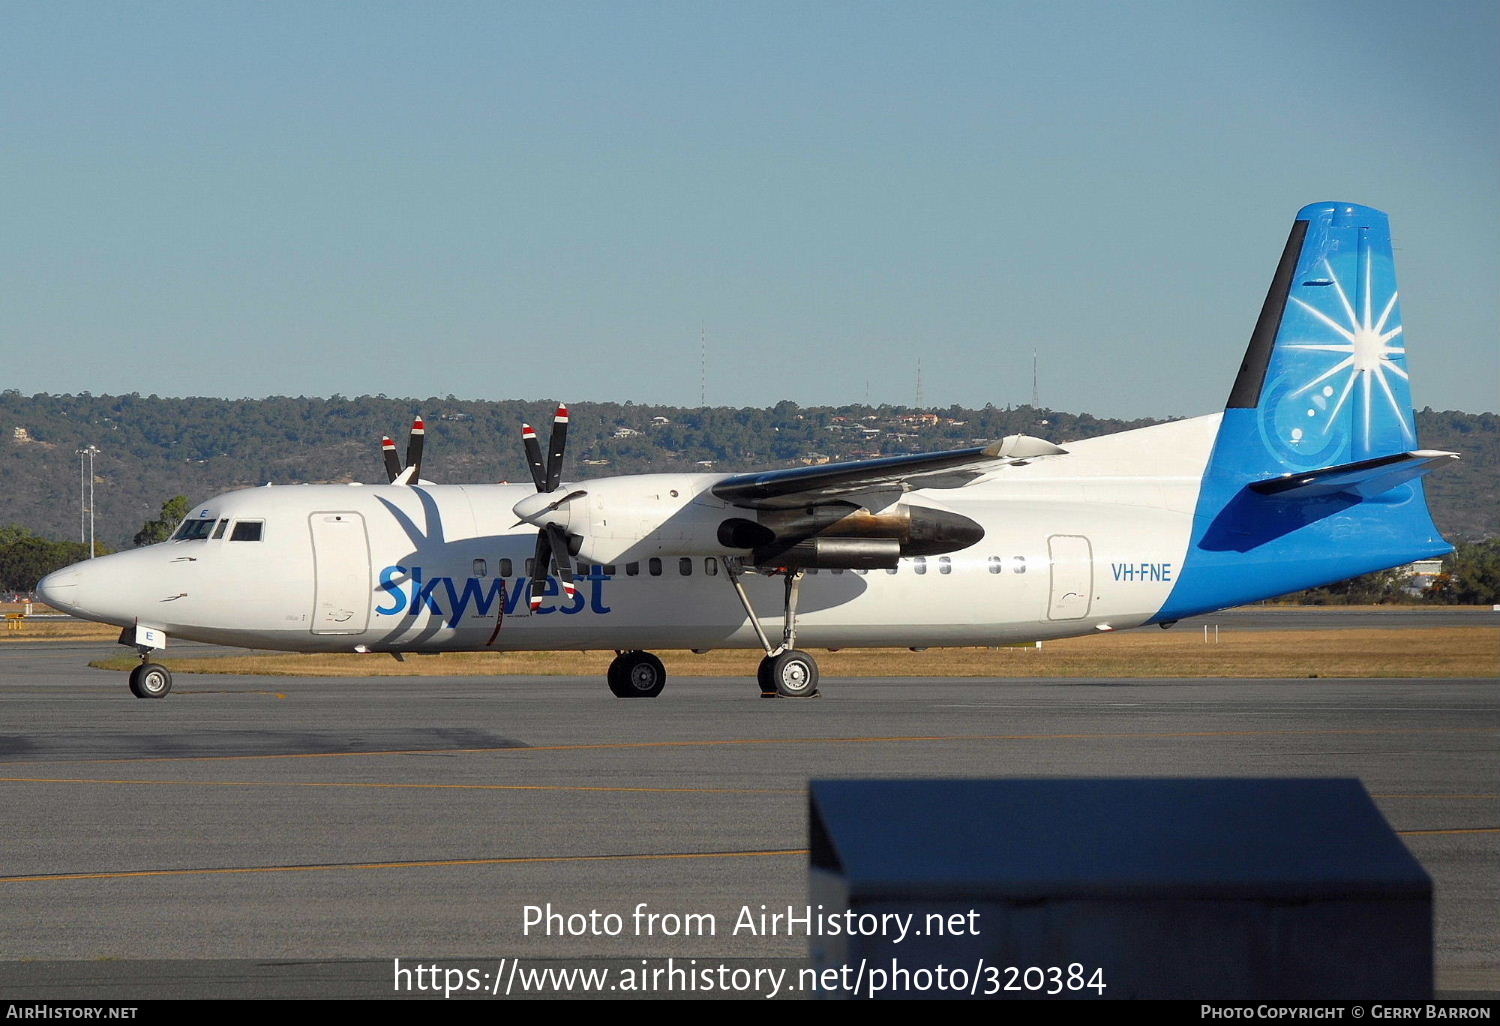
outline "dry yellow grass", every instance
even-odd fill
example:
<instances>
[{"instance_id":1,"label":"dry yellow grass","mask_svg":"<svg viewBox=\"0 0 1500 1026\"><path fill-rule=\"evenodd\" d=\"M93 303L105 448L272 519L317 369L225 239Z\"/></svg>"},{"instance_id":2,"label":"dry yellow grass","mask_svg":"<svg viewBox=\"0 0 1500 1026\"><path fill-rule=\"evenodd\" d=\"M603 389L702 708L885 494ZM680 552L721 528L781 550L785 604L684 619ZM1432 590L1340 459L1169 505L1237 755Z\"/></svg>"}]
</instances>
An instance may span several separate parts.
<instances>
[{"instance_id":1,"label":"dry yellow grass","mask_svg":"<svg viewBox=\"0 0 1500 1026\"><path fill-rule=\"evenodd\" d=\"M6 619L0 630L0 645L9 642L63 641L115 641L120 633L120 627L74 620L47 620L25 619L18 621Z\"/></svg>"},{"instance_id":2,"label":"dry yellow grass","mask_svg":"<svg viewBox=\"0 0 1500 1026\"><path fill-rule=\"evenodd\" d=\"M1041 648L935 649L917 654L904 649L871 649L816 653L824 677L919 676L1016 677L1479 677L1500 675L1500 637L1492 627L1443 628L1221 632L1218 644L1204 642L1201 632L1149 630L1048 642ZM611 653L557 652L553 653L448 653L430 656L410 655L401 663L386 655L260 653L224 656L166 657L160 661L176 672L301 676L604 675ZM746 676L753 675L757 652L720 650L702 656L686 652L659 652L673 676ZM90 664L109 669L130 669L136 657L124 654Z\"/></svg>"}]
</instances>

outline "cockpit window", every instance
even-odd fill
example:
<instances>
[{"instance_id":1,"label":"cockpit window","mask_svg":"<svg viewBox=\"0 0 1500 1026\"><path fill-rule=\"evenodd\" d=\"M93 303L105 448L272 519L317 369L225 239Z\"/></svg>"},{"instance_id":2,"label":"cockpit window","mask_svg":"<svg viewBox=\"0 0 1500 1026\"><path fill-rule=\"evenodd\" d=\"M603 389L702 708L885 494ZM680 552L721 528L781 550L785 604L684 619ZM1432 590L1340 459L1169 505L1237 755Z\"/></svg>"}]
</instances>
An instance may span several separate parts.
<instances>
[{"instance_id":1,"label":"cockpit window","mask_svg":"<svg viewBox=\"0 0 1500 1026\"><path fill-rule=\"evenodd\" d=\"M234 526L230 536L230 541L244 541L257 542L262 540L263 521L238 521Z\"/></svg>"},{"instance_id":2,"label":"cockpit window","mask_svg":"<svg viewBox=\"0 0 1500 1026\"><path fill-rule=\"evenodd\" d=\"M216 522L213 518L184 520L173 536L173 540L204 540L208 538Z\"/></svg>"}]
</instances>

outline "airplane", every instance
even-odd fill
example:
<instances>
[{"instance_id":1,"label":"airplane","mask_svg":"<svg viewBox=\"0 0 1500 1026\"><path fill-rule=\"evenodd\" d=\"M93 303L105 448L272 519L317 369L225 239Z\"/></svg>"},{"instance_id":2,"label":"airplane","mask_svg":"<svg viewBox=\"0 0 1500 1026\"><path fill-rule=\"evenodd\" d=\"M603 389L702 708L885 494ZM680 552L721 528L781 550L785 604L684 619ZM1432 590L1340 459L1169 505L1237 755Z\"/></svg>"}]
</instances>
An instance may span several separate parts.
<instances>
[{"instance_id":1,"label":"airplane","mask_svg":"<svg viewBox=\"0 0 1500 1026\"><path fill-rule=\"evenodd\" d=\"M382 439L387 484L262 486L230 492L196 506L168 541L62 568L39 583L40 598L60 611L123 628L120 640L141 654L129 686L138 698L162 698L172 689L171 673L150 658L172 637L225 645L304 652L423 653L450 651L614 650L606 682L618 698L656 697L667 679L656 649L760 649L756 683L765 697L818 695L820 669L807 648L989 646L1104 633L1177 620L1451 552L1430 516L1421 478L1458 454L1418 447L1388 218L1373 207L1317 202L1298 212L1223 412L1058 445L1022 434L963 449L749 473L654 473L562 482L569 411L558 407L545 456L533 428L522 426L532 484L432 484L420 478L425 429L418 417L402 465L392 439Z\"/></svg>"}]
</instances>

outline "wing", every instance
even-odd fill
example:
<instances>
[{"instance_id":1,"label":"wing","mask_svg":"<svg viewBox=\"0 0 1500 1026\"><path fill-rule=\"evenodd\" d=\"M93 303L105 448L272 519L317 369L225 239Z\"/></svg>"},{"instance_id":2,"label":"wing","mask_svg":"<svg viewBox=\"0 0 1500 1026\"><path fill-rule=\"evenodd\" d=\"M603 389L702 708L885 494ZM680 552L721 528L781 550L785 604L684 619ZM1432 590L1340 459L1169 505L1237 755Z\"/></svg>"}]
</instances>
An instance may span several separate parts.
<instances>
[{"instance_id":1,"label":"wing","mask_svg":"<svg viewBox=\"0 0 1500 1026\"><path fill-rule=\"evenodd\" d=\"M740 507L756 509L786 509L815 504L852 494L876 491L960 487L1004 465L1023 462L1040 457L1062 455L1068 451L1041 439L1024 435L1010 435L990 445L940 452L885 457L872 460L733 475L715 484L710 491L717 497Z\"/></svg>"}]
</instances>

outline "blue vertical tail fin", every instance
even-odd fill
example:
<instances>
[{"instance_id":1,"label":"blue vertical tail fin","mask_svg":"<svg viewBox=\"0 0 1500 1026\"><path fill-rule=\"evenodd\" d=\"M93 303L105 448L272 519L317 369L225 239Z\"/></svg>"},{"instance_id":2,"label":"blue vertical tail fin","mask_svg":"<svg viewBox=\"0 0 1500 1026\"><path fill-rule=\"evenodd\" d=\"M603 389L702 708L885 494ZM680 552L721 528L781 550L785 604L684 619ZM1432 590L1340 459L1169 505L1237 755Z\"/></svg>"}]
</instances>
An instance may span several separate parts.
<instances>
[{"instance_id":1,"label":"blue vertical tail fin","mask_svg":"<svg viewBox=\"0 0 1500 1026\"><path fill-rule=\"evenodd\" d=\"M1387 215L1370 207L1322 202L1303 208L1297 218L1226 409L1255 409L1268 471L1308 469L1369 459L1413 448L1416 441L1404 335Z\"/></svg>"},{"instance_id":2,"label":"blue vertical tail fin","mask_svg":"<svg viewBox=\"0 0 1500 1026\"><path fill-rule=\"evenodd\" d=\"M1407 351L1387 215L1372 208L1346 203L1316 203L1303 208L1296 218L1231 393L1203 479L1190 545L1179 581L1157 621L1320 585L1451 551L1431 521L1420 477L1453 455L1418 449L1407 365Z\"/></svg>"}]
</instances>

